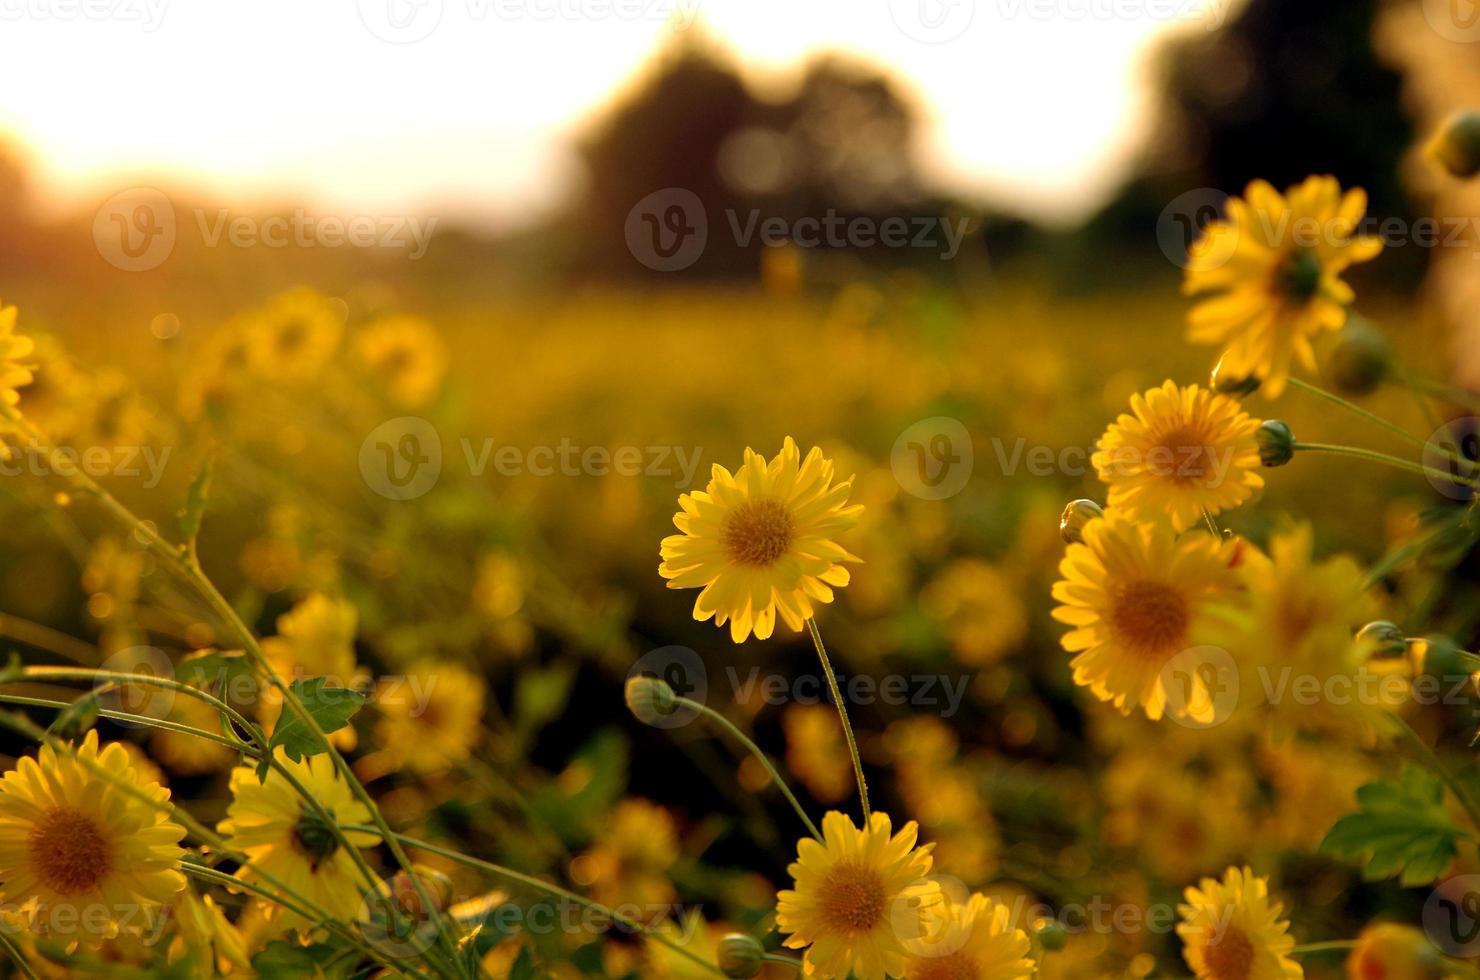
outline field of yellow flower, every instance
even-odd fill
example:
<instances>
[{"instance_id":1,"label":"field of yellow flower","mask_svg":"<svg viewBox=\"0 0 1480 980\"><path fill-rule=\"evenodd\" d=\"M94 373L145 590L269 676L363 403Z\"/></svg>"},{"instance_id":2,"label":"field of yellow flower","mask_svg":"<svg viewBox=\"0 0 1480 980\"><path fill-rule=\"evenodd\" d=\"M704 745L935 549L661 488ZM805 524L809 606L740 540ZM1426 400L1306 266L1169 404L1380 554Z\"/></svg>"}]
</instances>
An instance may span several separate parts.
<instances>
[{"instance_id":1,"label":"field of yellow flower","mask_svg":"<svg viewBox=\"0 0 1480 980\"><path fill-rule=\"evenodd\" d=\"M1287 189L1254 182L1156 287L1075 298L1029 282L962 287L908 274L641 291L581 289L559 297L328 281L211 297L127 336L82 328L87 300L44 289L0 311L1 722L8 754L0 787L0 957L15 976L817 977L823 980L1186 977L1235 980L1476 977L1480 945L1480 775L1475 763L1479 619L1474 394L1454 388L1410 297L1358 291L1381 243L1356 232L1366 195L1318 175Z\"/></svg>"}]
</instances>

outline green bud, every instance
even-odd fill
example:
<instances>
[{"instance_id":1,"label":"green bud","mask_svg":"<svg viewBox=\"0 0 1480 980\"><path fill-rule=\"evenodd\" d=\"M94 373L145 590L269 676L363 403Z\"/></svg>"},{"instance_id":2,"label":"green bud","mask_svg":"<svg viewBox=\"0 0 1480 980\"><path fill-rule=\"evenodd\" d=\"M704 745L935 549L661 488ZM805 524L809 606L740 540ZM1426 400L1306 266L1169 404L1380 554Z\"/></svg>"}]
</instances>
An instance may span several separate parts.
<instances>
[{"instance_id":1,"label":"green bud","mask_svg":"<svg viewBox=\"0 0 1480 980\"><path fill-rule=\"evenodd\" d=\"M1428 144L1427 153L1430 159L1451 175L1463 179L1474 177L1480 170L1480 112L1466 111L1451 117Z\"/></svg>"},{"instance_id":2,"label":"green bud","mask_svg":"<svg viewBox=\"0 0 1480 980\"><path fill-rule=\"evenodd\" d=\"M1104 515L1103 508L1093 500L1085 499L1077 499L1068 504L1061 515L1060 526L1061 536L1066 543L1083 543L1082 529L1091 521Z\"/></svg>"},{"instance_id":3,"label":"green bud","mask_svg":"<svg viewBox=\"0 0 1480 980\"><path fill-rule=\"evenodd\" d=\"M1384 659L1405 656L1408 650L1408 638L1397 625L1389 621L1374 621L1364 626L1357 634L1357 640L1366 659Z\"/></svg>"},{"instance_id":4,"label":"green bud","mask_svg":"<svg viewBox=\"0 0 1480 980\"><path fill-rule=\"evenodd\" d=\"M1053 952L1062 950L1067 943L1068 935L1067 931L1061 923L1053 919L1047 919L1039 922L1034 931L1036 938L1044 950Z\"/></svg>"},{"instance_id":5,"label":"green bud","mask_svg":"<svg viewBox=\"0 0 1480 980\"><path fill-rule=\"evenodd\" d=\"M1337 344L1328 363L1327 374L1338 389L1349 394L1366 394L1375 389L1384 378L1389 367L1391 348L1386 335L1368 320L1352 315L1339 334Z\"/></svg>"},{"instance_id":6,"label":"green bud","mask_svg":"<svg viewBox=\"0 0 1480 980\"><path fill-rule=\"evenodd\" d=\"M760 942L750 936L737 933L724 935L719 944L718 951L718 966L727 978L752 978L758 975L764 964L765 951Z\"/></svg>"},{"instance_id":7,"label":"green bud","mask_svg":"<svg viewBox=\"0 0 1480 980\"><path fill-rule=\"evenodd\" d=\"M1422 669L1424 673L1437 678L1460 678L1468 676L1475 672L1476 668L1469 654L1447 637L1434 635L1415 642L1422 654Z\"/></svg>"},{"instance_id":8,"label":"green bud","mask_svg":"<svg viewBox=\"0 0 1480 980\"><path fill-rule=\"evenodd\" d=\"M625 702L629 710L639 721L649 725L659 725L675 710L677 695L668 683L658 678L646 675L630 676L626 683L624 693Z\"/></svg>"},{"instance_id":9,"label":"green bud","mask_svg":"<svg viewBox=\"0 0 1480 980\"><path fill-rule=\"evenodd\" d=\"M1223 359L1220 359L1211 372L1209 383L1211 388L1215 391L1235 397L1241 397L1257 391L1262 382L1257 376L1235 376L1226 370Z\"/></svg>"},{"instance_id":10,"label":"green bud","mask_svg":"<svg viewBox=\"0 0 1480 980\"><path fill-rule=\"evenodd\" d=\"M1293 458L1295 439L1288 425L1280 420L1267 420L1262 423L1256 433L1256 438L1258 445L1262 464L1266 467L1278 467L1286 464Z\"/></svg>"}]
</instances>

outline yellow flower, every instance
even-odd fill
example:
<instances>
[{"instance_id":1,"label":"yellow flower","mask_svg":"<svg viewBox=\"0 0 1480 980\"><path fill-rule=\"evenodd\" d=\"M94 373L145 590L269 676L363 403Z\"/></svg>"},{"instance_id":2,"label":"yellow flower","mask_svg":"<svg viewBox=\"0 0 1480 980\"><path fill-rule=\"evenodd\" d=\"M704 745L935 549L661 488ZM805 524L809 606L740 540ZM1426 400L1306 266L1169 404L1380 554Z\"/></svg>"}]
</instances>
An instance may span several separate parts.
<instances>
[{"instance_id":1,"label":"yellow flower","mask_svg":"<svg viewBox=\"0 0 1480 980\"><path fill-rule=\"evenodd\" d=\"M657 933L707 963L716 964L718 947L714 933L696 908L685 913L681 923L666 919L657 926ZM704 967L666 945L647 937L643 944L647 959L648 972L644 975L664 980L711 980L715 975L711 968Z\"/></svg>"},{"instance_id":2,"label":"yellow flower","mask_svg":"<svg viewBox=\"0 0 1480 980\"><path fill-rule=\"evenodd\" d=\"M835 709L824 705L798 705L790 705L781 716L787 746L786 751L787 769L803 783L814 798L822 804L836 803L846 798L852 790L854 778L842 729Z\"/></svg>"},{"instance_id":3,"label":"yellow flower","mask_svg":"<svg viewBox=\"0 0 1480 980\"><path fill-rule=\"evenodd\" d=\"M434 394L445 372L447 364L447 351L439 335L431 325L421 318L409 316L391 316L379 320L364 329L355 339L355 349L364 366L383 383L392 400L409 407L420 407Z\"/></svg>"},{"instance_id":4,"label":"yellow flower","mask_svg":"<svg viewBox=\"0 0 1480 980\"><path fill-rule=\"evenodd\" d=\"M308 288L298 288L276 296L252 319L247 329L247 352L251 368L262 376L291 381L313 380L333 356L338 347L346 316L343 304Z\"/></svg>"},{"instance_id":5,"label":"yellow flower","mask_svg":"<svg viewBox=\"0 0 1480 980\"><path fill-rule=\"evenodd\" d=\"M729 622L733 642L744 642L752 632L761 640L771 637L778 609L783 622L798 633L813 614L813 602L831 602L834 588L848 585L851 576L841 563L859 560L833 539L856 524L862 505L847 505L852 478L833 486L833 464L814 447L802 461L796 443L788 436L780 453L769 462L748 448L741 469L735 474L716 464L706 490L681 495L674 525L683 533L663 539L659 572L673 589L703 588L694 605L694 618L702 622L713 617L717 627Z\"/></svg>"},{"instance_id":6,"label":"yellow flower","mask_svg":"<svg viewBox=\"0 0 1480 980\"><path fill-rule=\"evenodd\" d=\"M1101 438L1093 459L1099 478L1109 485L1108 503L1138 520L1169 519L1175 530L1183 531L1202 519L1203 508L1214 514L1242 505L1263 485L1260 454L1255 435L1260 423L1242 410L1237 400L1196 386L1180 387L1168 380L1162 386L1131 397L1131 414L1122 414Z\"/></svg>"},{"instance_id":7,"label":"yellow flower","mask_svg":"<svg viewBox=\"0 0 1480 980\"><path fill-rule=\"evenodd\" d=\"M1287 933L1288 922L1281 919L1282 905L1269 899L1267 879L1255 876L1250 868L1228 867L1222 881L1204 877L1198 886L1185 889L1186 904L1178 907L1182 920L1175 929L1184 943L1184 958L1199 980L1279 980L1303 977L1302 967L1288 956L1295 943Z\"/></svg>"},{"instance_id":8,"label":"yellow flower","mask_svg":"<svg viewBox=\"0 0 1480 980\"><path fill-rule=\"evenodd\" d=\"M361 902L361 882L354 860L312 808L295 791L291 783L279 772L270 770L265 782L259 783L255 768L244 766L232 770L230 781L232 801L218 829L232 848L244 852L258 868L276 878L335 919L347 920L357 915ZM339 824L369 824L370 813L338 776L331 758L322 754L294 763L278 748L276 757ZM347 831L344 836L353 846L362 848L374 846L378 838L368 833ZM303 929L310 925L295 913L281 909L285 926ZM256 870L243 865L236 876L245 881L256 881Z\"/></svg>"},{"instance_id":9,"label":"yellow flower","mask_svg":"<svg viewBox=\"0 0 1480 980\"><path fill-rule=\"evenodd\" d=\"M438 774L467 759L481 737L485 687L482 678L457 665L441 661L426 661L413 665L401 676L381 680L373 697L380 714L374 731L392 769L404 767L419 775Z\"/></svg>"},{"instance_id":10,"label":"yellow flower","mask_svg":"<svg viewBox=\"0 0 1480 980\"><path fill-rule=\"evenodd\" d=\"M23 906L31 928L94 945L122 929L133 930L145 925L138 911L157 912L186 885L178 865L185 852L178 844L186 832L164 813L122 788L126 786L161 805L171 798L168 790L141 777L122 748L113 743L100 751L96 731L89 731L75 753L42 746L36 759L25 757L0 780L0 894L10 905ZM107 924L103 932L94 932L101 917ZM97 768L112 774L108 780L96 774Z\"/></svg>"},{"instance_id":11,"label":"yellow flower","mask_svg":"<svg viewBox=\"0 0 1480 980\"><path fill-rule=\"evenodd\" d=\"M925 586L920 595L921 609L944 624L953 651L962 663L972 666L983 666L997 662L1017 648L1028 633L1027 614L1019 594L1019 587L1008 574L988 562L973 558L955 560Z\"/></svg>"},{"instance_id":12,"label":"yellow flower","mask_svg":"<svg viewBox=\"0 0 1480 980\"><path fill-rule=\"evenodd\" d=\"M887 814L875 812L863 830L842 814L831 810L823 819L823 842L806 837L798 843L798 860L788 867L796 888L779 892L776 916L777 929L788 935L784 946L805 949L803 974L825 978L845 978L850 970L861 980L903 976L907 951L903 941L918 937L920 930L901 926L900 916L917 916L940 900L939 886L925 879L932 867L931 845L916 847L917 827L912 821L891 837L891 821Z\"/></svg>"},{"instance_id":13,"label":"yellow flower","mask_svg":"<svg viewBox=\"0 0 1480 980\"><path fill-rule=\"evenodd\" d=\"M1037 965L1028 956L1032 944L1024 931L1012 927L1010 907L978 893L971 896L967 902L943 904L939 925L933 924L929 937L917 943L905 965L905 980L957 980L964 977L973 980L1026 980L1034 975Z\"/></svg>"},{"instance_id":14,"label":"yellow flower","mask_svg":"<svg viewBox=\"0 0 1480 980\"><path fill-rule=\"evenodd\" d=\"M1311 337L1342 327L1355 294L1340 276L1350 265L1371 260L1382 250L1379 238L1355 234L1367 206L1365 192L1355 188L1343 194L1335 177L1312 176L1282 195L1264 180L1250 183L1244 199L1230 198L1226 219L1210 223L1190 252L1182 291L1189 295L1213 291L1218 294L1197 304L1189 314L1189 340L1223 347L1223 369L1231 377L1258 377L1271 397L1281 395L1295 358L1310 372L1316 369Z\"/></svg>"},{"instance_id":15,"label":"yellow flower","mask_svg":"<svg viewBox=\"0 0 1480 980\"><path fill-rule=\"evenodd\" d=\"M1439 980L1453 975L1434 945L1421 930L1412 926L1394 923L1377 923L1363 930L1346 963L1346 975L1351 980Z\"/></svg>"},{"instance_id":16,"label":"yellow flower","mask_svg":"<svg viewBox=\"0 0 1480 980\"><path fill-rule=\"evenodd\" d=\"M654 906L672 902L676 894L667 873L679 856L678 831L671 815L663 808L647 800L632 798L618 802L595 844L570 862L572 879L588 889L595 899L610 906L625 903Z\"/></svg>"},{"instance_id":17,"label":"yellow flower","mask_svg":"<svg viewBox=\"0 0 1480 980\"><path fill-rule=\"evenodd\" d=\"M353 645L358 621L357 609L349 601L314 592L276 620L278 635L261 640L261 648L273 670L286 681L318 677L328 678L329 687L354 688L367 676L356 664ZM270 732L282 712L282 695L275 687L263 686L259 707L259 719ZM341 749L353 748L356 741L355 728L347 726L331 734L330 740Z\"/></svg>"},{"instance_id":18,"label":"yellow flower","mask_svg":"<svg viewBox=\"0 0 1480 980\"><path fill-rule=\"evenodd\" d=\"M171 960L177 960L188 953L211 975L221 975L239 971L250 974L251 968L246 942L240 931L229 921L210 895L197 896L193 889L187 888L177 909L179 932L171 946Z\"/></svg>"},{"instance_id":19,"label":"yellow flower","mask_svg":"<svg viewBox=\"0 0 1480 980\"><path fill-rule=\"evenodd\" d=\"M1075 681L1128 715L1138 705L1155 721L1170 707L1175 715L1210 721L1214 706L1202 671L1188 671L1185 690L1175 693L1170 705L1164 676L1169 660L1198 643L1203 628L1219 619L1220 608L1232 596L1238 581L1230 565L1234 546L1198 532L1178 537L1164 524L1137 524L1115 510L1085 526L1083 543L1070 544L1060 565L1061 580L1053 586L1053 597L1060 602L1051 615L1073 628L1060 640L1065 650L1077 654L1071 662Z\"/></svg>"},{"instance_id":20,"label":"yellow flower","mask_svg":"<svg viewBox=\"0 0 1480 980\"><path fill-rule=\"evenodd\" d=\"M14 332L18 315L18 309L13 305L0 308L0 402L13 406L19 402L20 396L18 389L31 383L33 379L33 368L26 360L33 354L35 346L32 339Z\"/></svg>"}]
</instances>

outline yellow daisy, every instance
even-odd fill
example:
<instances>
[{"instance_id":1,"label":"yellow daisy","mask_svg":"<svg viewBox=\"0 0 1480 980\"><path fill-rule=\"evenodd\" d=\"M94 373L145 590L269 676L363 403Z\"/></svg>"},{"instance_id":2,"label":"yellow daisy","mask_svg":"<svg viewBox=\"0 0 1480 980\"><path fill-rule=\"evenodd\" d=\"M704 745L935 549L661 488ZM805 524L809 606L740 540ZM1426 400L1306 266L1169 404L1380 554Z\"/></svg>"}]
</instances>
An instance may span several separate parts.
<instances>
[{"instance_id":1,"label":"yellow daisy","mask_svg":"<svg viewBox=\"0 0 1480 980\"><path fill-rule=\"evenodd\" d=\"M291 381L312 380L334 355L339 345L346 315L343 303L325 296L310 288L297 288L274 297L251 321L247 330L247 352L251 368L262 376Z\"/></svg>"},{"instance_id":2,"label":"yellow daisy","mask_svg":"<svg viewBox=\"0 0 1480 980\"><path fill-rule=\"evenodd\" d=\"M1232 598L1239 582L1231 565L1235 546L1201 533L1177 536L1164 524L1138 524L1114 510L1084 526L1084 542L1069 545L1059 570L1063 578L1054 585L1052 595L1060 604L1051 612L1054 618L1073 627L1061 640L1064 650L1077 654L1071 662L1074 680L1127 715L1138 705L1155 721L1169 708L1165 674L1169 660L1198 643L1204 628L1220 619L1221 608ZM1185 690L1169 705L1175 713L1199 720L1210 719L1213 705L1201 671L1188 671Z\"/></svg>"},{"instance_id":3,"label":"yellow daisy","mask_svg":"<svg viewBox=\"0 0 1480 980\"><path fill-rule=\"evenodd\" d=\"M831 810L823 819L823 842L804 837L798 844L798 860L788 867L796 888L778 893L776 928L789 935L784 944L789 948L805 948L803 974L825 978L847 977L850 970L861 980L903 976L907 954L904 940L917 937L921 930L901 928L900 916L917 916L940 901L939 886L925 879L932 867L931 845L916 847L917 827L912 821L891 837L891 821L887 814L875 812L863 830L842 814Z\"/></svg>"},{"instance_id":4,"label":"yellow daisy","mask_svg":"<svg viewBox=\"0 0 1480 980\"><path fill-rule=\"evenodd\" d=\"M357 914L361 903L361 882L355 863L323 821L278 771L270 771L265 782L259 783L255 768L244 766L233 769L230 780L232 801L218 829L232 847L246 854L254 864L306 898L315 907L337 919L348 920ZM339 824L369 824L370 813L339 777L328 755L310 756L295 764L278 748L276 757ZM376 836L362 832L346 832L345 836L353 846L364 848L376 845ZM286 927L303 928L309 925L294 913L281 909ZM244 881L255 880L254 868L243 866L236 875Z\"/></svg>"},{"instance_id":5,"label":"yellow daisy","mask_svg":"<svg viewBox=\"0 0 1480 980\"><path fill-rule=\"evenodd\" d=\"M625 903L654 907L672 902L676 894L669 874L681 851L679 831L669 811L645 799L630 798L619 802L603 824L599 837L592 846L571 860L570 873L596 900L610 906Z\"/></svg>"},{"instance_id":6,"label":"yellow daisy","mask_svg":"<svg viewBox=\"0 0 1480 980\"><path fill-rule=\"evenodd\" d=\"M447 367L447 351L442 339L431 325L421 318L409 316L392 316L378 320L364 329L355 339L355 349L363 365L381 381L390 397L396 402L409 407L422 406L436 392Z\"/></svg>"},{"instance_id":7,"label":"yellow daisy","mask_svg":"<svg viewBox=\"0 0 1480 980\"><path fill-rule=\"evenodd\" d=\"M1028 956L1032 943L1024 931L1013 927L1009 906L975 893L966 903L942 903L939 925L933 924L928 938L917 943L905 965L904 976L907 980L1025 980L1034 976L1036 965Z\"/></svg>"},{"instance_id":8,"label":"yellow daisy","mask_svg":"<svg viewBox=\"0 0 1480 980\"><path fill-rule=\"evenodd\" d=\"M14 332L18 316L18 309L13 305L0 308L0 402L13 406L19 402L20 396L18 389L31 383L33 379L33 367L26 361L34 353L35 345L32 339Z\"/></svg>"},{"instance_id":9,"label":"yellow daisy","mask_svg":"<svg viewBox=\"0 0 1480 980\"><path fill-rule=\"evenodd\" d=\"M1371 260L1382 250L1380 238L1355 233L1368 203L1364 191L1355 188L1343 194L1335 177L1311 176L1282 195L1264 180L1251 182L1244 198L1229 199L1226 219L1210 223L1190 251L1183 287L1184 294L1218 293L1195 306L1189 314L1189 340L1223 347L1222 364L1229 377L1258 377L1271 397L1281 395L1294 359L1310 371L1317 369L1311 338L1323 331L1340 329L1356 294L1340 277L1350 265Z\"/></svg>"},{"instance_id":10,"label":"yellow daisy","mask_svg":"<svg viewBox=\"0 0 1480 980\"><path fill-rule=\"evenodd\" d=\"M813 602L831 602L834 588L848 585L850 574L841 563L860 560L837 543L835 537L855 525L863 506L847 504L852 478L833 486L834 465L814 447L802 461L797 444L788 436L780 453L770 461L748 449L736 475L716 464L706 490L681 495L674 523L681 533L662 540L660 573L674 589L703 588L693 607L696 621L714 620L717 627L729 622L733 642L744 642L752 632L761 640L771 637L778 610L785 624L798 633L813 614Z\"/></svg>"},{"instance_id":11,"label":"yellow daisy","mask_svg":"<svg viewBox=\"0 0 1480 980\"><path fill-rule=\"evenodd\" d=\"M1178 532L1200 522L1204 508L1214 514L1239 506L1264 485L1259 449L1255 434L1261 422L1245 413L1235 399L1197 386L1180 387L1169 380L1160 387L1131 397L1131 414L1121 414L1100 439L1093 461L1100 479L1109 485L1108 504L1139 520L1169 519Z\"/></svg>"},{"instance_id":12,"label":"yellow daisy","mask_svg":"<svg viewBox=\"0 0 1480 980\"><path fill-rule=\"evenodd\" d=\"M391 769L406 768L420 776L441 773L468 758L483 732L484 682L478 675L445 661L424 661L412 666L400 676L385 678L377 685L374 700L380 716L374 730Z\"/></svg>"},{"instance_id":13,"label":"yellow daisy","mask_svg":"<svg viewBox=\"0 0 1480 980\"><path fill-rule=\"evenodd\" d=\"M1222 881L1204 877L1198 887L1189 887L1185 892L1186 904L1178 907L1182 920L1175 929L1184 943L1184 958L1199 980L1281 980L1304 977L1303 970L1289 955L1295 944L1287 933L1288 922L1281 919L1282 905L1269 899L1267 879L1256 877L1250 868L1228 867Z\"/></svg>"},{"instance_id":14,"label":"yellow daisy","mask_svg":"<svg viewBox=\"0 0 1480 980\"><path fill-rule=\"evenodd\" d=\"M42 746L36 759L25 757L0 780L0 895L10 906L22 906L31 928L94 945L119 931L121 920L127 929L143 926L139 911L154 913L173 901L186 882L177 865L185 853L179 844L186 831L164 813L121 788L126 785L159 804L169 800L170 791L141 777L120 745L111 744L100 751L96 731L89 731L75 753ZM89 764L112 774L112 779L101 778ZM95 932L101 917L108 922L103 932Z\"/></svg>"}]
</instances>

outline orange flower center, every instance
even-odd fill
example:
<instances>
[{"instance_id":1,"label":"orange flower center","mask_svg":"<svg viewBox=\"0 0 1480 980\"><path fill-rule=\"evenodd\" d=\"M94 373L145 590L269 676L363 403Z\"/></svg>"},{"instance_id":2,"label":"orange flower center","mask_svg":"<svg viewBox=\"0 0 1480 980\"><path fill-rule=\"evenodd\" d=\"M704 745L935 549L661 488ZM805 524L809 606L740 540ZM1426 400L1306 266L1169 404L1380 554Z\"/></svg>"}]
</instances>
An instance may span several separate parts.
<instances>
[{"instance_id":1,"label":"orange flower center","mask_svg":"<svg viewBox=\"0 0 1480 980\"><path fill-rule=\"evenodd\" d=\"M1254 947L1248 937L1238 928L1232 926L1209 941L1204 950L1204 964L1211 980L1246 980L1250 977L1254 958Z\"/></svg>"},{"instance_id":2,"label":"orange flower center","mask_svg":"<svg viewBox=\"0 0 1480 980\"><path fill-rule=\"evenodd\" d=\"M1136 650L1152 653L1160 653L1178 647L1185 637L1189 623L1189 610L1185 597L1173 586L1153 581L1135 581L1123 587L1114 597L1109 619L1112 632L1120 642Z\"/></svg>"},{"instance_id":3,"label":"orange flower center","mask_svg":"<svg viewBox=\"0 0 1480 980\"><path fill-rule=\"evenodd\" d=\"M1148 467L1155 475L1166 478L1180 486L1206 482L1218 473L1216 450L1207 443L1207 434L1194 425L1184 424L1167 431L1157 441L1154 454L1148 461Z\"/></svg>"},{"instance_id":4,"label":"orange flower center","mask_svg":"<svg viewBox=\"0 0 1480 980\"><path fill-rule=\"evenodd\" d=\"M884 922L887 902L883 878L877 871L859 862L845 862L837 865L826 876L821 885L819 903L824 921L829 928L851 935L866 933Z\"/></svg>"},{"instance_id":5,"label":"orange flower center","mask_svg":"<svg viewBox=\"0 0 1480 980\"><path fill-rule=\"evenodd\" d=\"M721 543L728 557L737 564L764 567L772 565L786 553L794 537L794 523L791 513L781 502L770 499L757 499L741 504L726 515L721 530Z\"/></svg>"},{"instance_id":6,"label":"orange flower center","mask_svg":"<svg viewBox=\"0 0 1480 980\"><path fill-rule=\"evenodd\" d=\"M110 842L107 834L93 819L69 807L59 806L51 809L33 826L28 837L29 854L38 876L45 885L62 895L72 895L92 890L108 873L112 864Z\"/></svg>"},{"instance_id":7,"label":"orange flower center","mask_svg":"<svg viewBox=\"0 0 1480 980\"><path fill-rule=\"evenodd\" d=\"M921 957L914 960L908 973L912 980L979 980L981 973L976 963L962 953L955 953L950 955L936 958Z\"/></svg>"}]
</instances>

